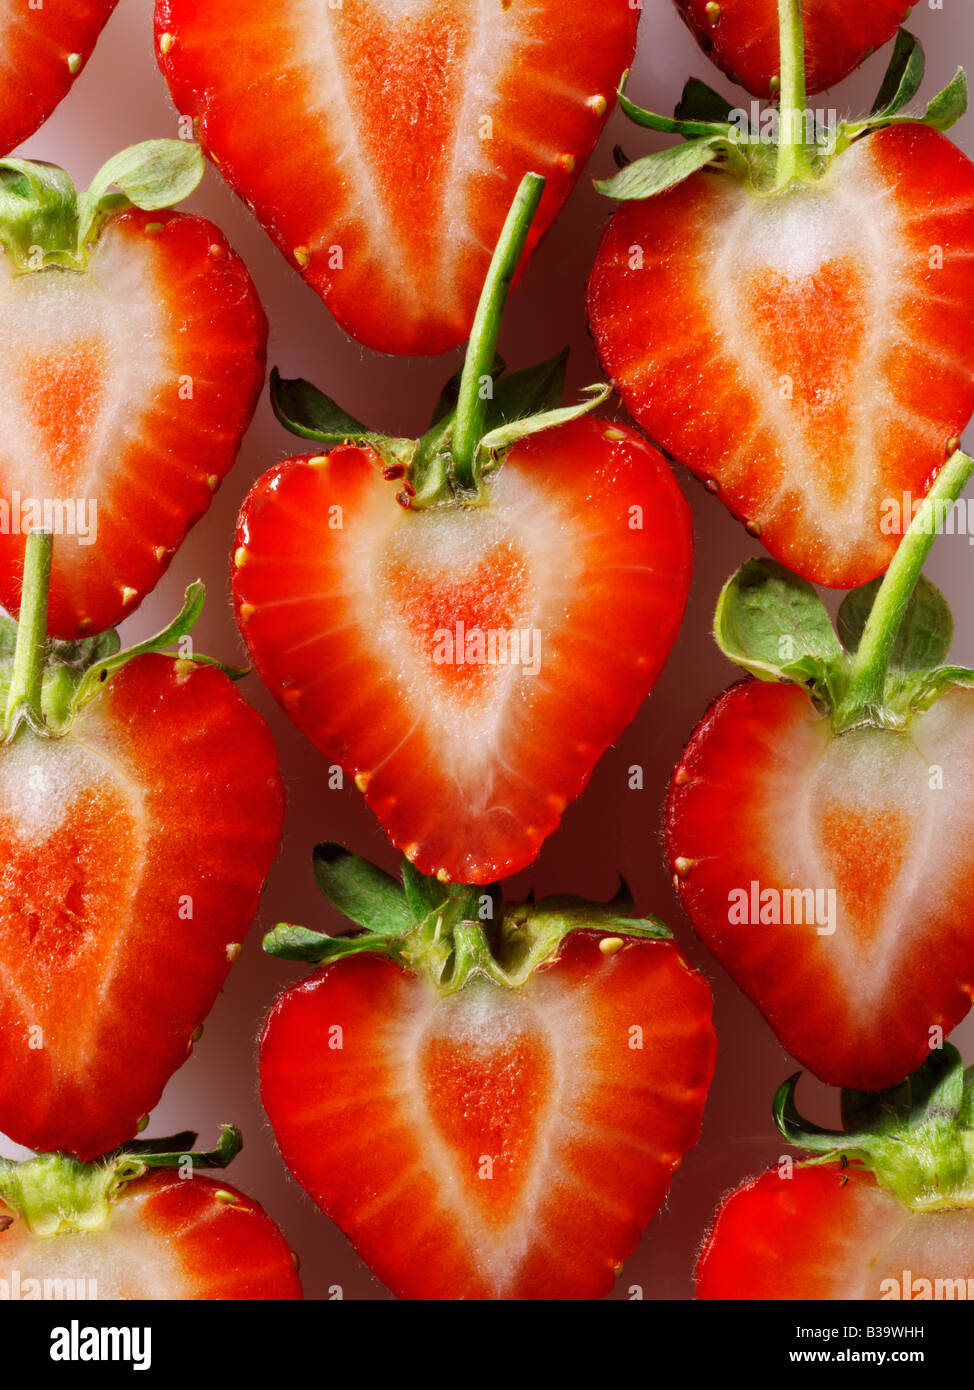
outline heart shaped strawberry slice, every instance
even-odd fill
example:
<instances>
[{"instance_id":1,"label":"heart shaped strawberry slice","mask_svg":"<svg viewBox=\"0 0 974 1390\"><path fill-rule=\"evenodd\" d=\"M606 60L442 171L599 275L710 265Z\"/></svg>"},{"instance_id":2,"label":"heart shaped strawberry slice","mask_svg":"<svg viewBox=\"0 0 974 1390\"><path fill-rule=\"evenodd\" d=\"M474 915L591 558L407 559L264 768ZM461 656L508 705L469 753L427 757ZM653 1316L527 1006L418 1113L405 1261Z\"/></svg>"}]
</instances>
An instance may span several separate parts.
<instances>
[{"instance_id":1,"label":"heart shaped strawberry slice","mask_svg":"<svg viewBox=\"0 0 974 1390\"><path fill-rule=\"evenodd\" d=\"M603 128L621 75L633 58L639 9L627 0L535 0L530 6L486 0L361 0L344 6L318 0L297 8L286 0L268 0L243 12L235 0L156 0L156 36L159 61L179 111L197 121L200 140L234 190L250 205L281 251L321 296L344 329L377 351L440 354L467 338L492 249L522 174L534 169L548 180L547 192L528 244L528 255L566 200Z\"/></svg>"},{"instance_id":2,"label":"heart shaped strawberry slice","mask_svg":"<svg viewBox=\"0 0 974 1390\"><path fill-rule=\"evenodd\" d=\"M0 91L0 156L27 139L51 114L66 95L89 58L102 29L112 13L118 0L71 0L71 4L17 0L2 0L0 7L0 65L5 75Z\"/></svg>"},{"instance_id":3,"label":"heart shaped strawberry slice","mask_svg":"<svg viewBox=\"0 0 974 1390\"><path fill-rule=\"evenodd\" d=\"M119 654L113 633L84 644L51 644L36 689L25 686L5 628L2 680L7 735L0 756L0 1130L30 1148L63 1150L89 1159L131 1136L189 1052L256 912L260 890L276 849L284 809L274 747L268 729L218 666L162 655L159 649L187 631L202 601L195 590L181 619L139 654ZM35 599L25 596L19 650L27 649Z\"/></svg>"},{"instance_id":4,"label":"heart shaped strawberry slice","mask_svg":"<svg viewBox=\"0 0 974 1390\"><path fill-rule=\"evenodd\" d=\"M906 494L919 501L949 457L974 409L974 164L941 133L967 107L963 74L915 120L899 113L918 86L923 62L918 43L908 37L897 45L880 108L866 120L819 127L808 121L795 70L771 121L748 127L715 92L691 83L672 122L625 103L637 123L684 134L690 142L633 163L600 187L620 204L604 235L588 286L589 314L600 357L635 419L666 452L689 466L780 562L812 582L848 589L870 581L888 565L902 533L890 523L890 507Z\"/></svg>"},{"instance_id":5,"label":"heart shaped strawberry slice","mask_svg":"<svg viewBox=\"0 0 974 1390\"><path fill-rule=\"evenodd\" d=\"M498 898L424 879L405 863L405 892L393 880L330 844L315 851L318 882L366 931L352 938L333 938L282 925L264 943L277 955L326 962L325 967L279 996L261 1041L261 1095L286 1164L322 1209L338 1223L379 1278L407 1299L583 1299L603 1296L661 1203L682 1156L696 1141L716 1051L709 988L681 957L660 923L631 921L620 903L601 908L575 899L551 899L501 912Z\"/></svg>"},{"instance_id":6,"label":"heart shaped strawberry slice","mask_svg":"<svg viewBox=\"0 0 974 1390\"><path fill-rule=\"evenodd\" d=\"M0 604L17 612L26 533L38 526L63 536L55 557L49 613L50 633L67 640L115 627L158 581L190 527L207 509L248 425L264 378L266 321L247 271L217 228L204 219L170 212L167 205L190 193L204 170L198 148L176 141L155 141L122 153L102 170L88 194L78 196L61 170L6 160L18 191L0 210L0 353L9 367L0 396ZM113 182L129 192L131 198L106 193Z\"/></svg>"},{"instance_id":7,"label":"heart shaped strawberry slice","mask_svg":"<svg viewBox=\"0 0 974 1390\"><path fill-rule=\"evenodd\" d=\"M395 440L363 428L305 382L273 381L274 408L293 433L319 441L328 452L286 460L259 479L241 510L234 554L233 587L237 618L261 677L300 729L354 779L393 842L423 871L460 882L486 883L528 865L584 785L597 758L632 719L660 673L680 625L689 585L692 541L688 510L664 460L633 431L585 416L607 388L575 407L560 408L564 358L504 378L492 363L503 293L541 188L529 175L497 250L461 379L452 383L423 441Z\"/></svg>"}]
</instances>

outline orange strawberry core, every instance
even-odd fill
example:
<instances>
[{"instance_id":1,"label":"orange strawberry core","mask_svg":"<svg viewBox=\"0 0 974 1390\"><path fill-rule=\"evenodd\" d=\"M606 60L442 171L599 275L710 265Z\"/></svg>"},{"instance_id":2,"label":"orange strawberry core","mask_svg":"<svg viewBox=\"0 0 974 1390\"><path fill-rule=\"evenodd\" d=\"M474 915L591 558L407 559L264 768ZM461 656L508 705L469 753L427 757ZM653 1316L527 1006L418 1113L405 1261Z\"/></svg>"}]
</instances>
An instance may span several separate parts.
<instances>
[{"instance_id":1,"label":"orange strawberry core","mask_svg":"<svg viewBox=\"0 0 974 1390\"><path fill-rule=\"evenodd\" d=\"M823 263L811 275L796 277L769 270L753 274L743 296L750 309L751 328L762 349L765 360L772 364L784 407L798 412L805 426L818 437L834 441L837 449L824 482L833 500L840 501L848 485L842 465L841 442L849 439L852 423L850 411L849 364L861 361L868 326L863 307L868 301L861 268L852 257L839 256Z\"/></svg>"},{"instance_id":2,"label":"orange strawberry core","mask_svg":"<svg viewBox=\"0 0 974 1390\"><path fill-rule=\"evenodd\" d=\"M21 361L18 373L25 411L48 458L52 480L64 496L75 496L101 412L107 376L104 345L99 338L75 341L71 346L49 354L32 354Z\"/></svg>"},{"instance_id":3,"label":"orange strawberry core","mask_svg":"<svg viewBox=\"0 0 974 1390\"><path fill-rule=\"evenodd\" d=\"M518 1215L520 1196L530 1175L554 1070L546 1040L532 1031L516 1029L500 1040L479 1043L468 1037L432 1036L421 1052L420 1074L431 1121L456 1161L456 1172L469 1198L487 1224L498 1229Z\"/></svg>"},{"instance_id":4,"label":"orange strawberry core","mask_svg":"<svg viewBox=\"0 0 974 1390\"><path fill-rule=\"evenodd\" d=\"M121 790L106 780L93 795L81 794L65 808L60 825L43 839L26 840L13 816L0 816L0 959L29 997L37 1001L47 997L54 974L72 972L79 990L94 990L110 956L115 929L124 923L124 907L131 894L130 880L137 871L136 823L131 806Z\"/></svg>"},{"instance_id":5,"label":"orange strawberry core","mask_svg":"<svg viewBox=\"0 0 974 1390\"><path fill-rule=\"evenodd\" d=\"M384 203L394 214L393 221L409 245L426 247L430 260L440 253L430 234L437 221L434 215L446 196L445 181L456 137L457 112L463 108L465 66L473 29L468 16L456 13L452 4L429 0L410 7L411 13L396 4L387 18L376 5L365 6L359 18L348 5L339 23L333 25L334 40L350 83L354 81L361 110L374 113L355 125ZM416 71L419 79L412 83L401 80L409 72ZM381 114L375 118L377 103Z\"/></svg>"},{"instance_id":6,"label":"orange strawberry core","mask_svg":"<svg viewBox=\"0 0 974 1390\"><path fill-rule=\"evenodd\" d=\"M868 813L834 803L824 811L821 834L830 877L858 939L866 946L875 940L897 888L899 877L911 849L912 823L907 815L889 806Z\"/></svg>"},{"instance_id":7,"label":"orange strawberry core","mask_svg":"<svg viewBox=\"0 0 974 1390\"><path fill-rule=\"evenodd\" d=\"M399 557L386 566L385 577L401 611L415 651L434 681L461 698L476 699L509 663L516 645L519 654L522 640L519 634L528 579L527 557L510 543L497 543L473 566L464 566L459 572L431 577L421 564Z\"/></svg>"}]
</instances>

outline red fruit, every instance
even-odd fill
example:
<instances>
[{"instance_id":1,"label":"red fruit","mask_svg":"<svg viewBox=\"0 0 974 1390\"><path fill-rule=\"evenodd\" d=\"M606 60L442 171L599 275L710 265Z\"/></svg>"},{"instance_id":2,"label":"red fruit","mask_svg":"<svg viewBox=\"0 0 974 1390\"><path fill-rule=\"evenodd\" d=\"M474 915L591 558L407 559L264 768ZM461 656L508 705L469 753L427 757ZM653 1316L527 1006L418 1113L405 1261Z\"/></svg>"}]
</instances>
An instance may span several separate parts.
<instances>
[{"instance_id":1,"label":"red fruit","mask_svg":"<svg viewBox=\"0 0 974 1390\"><path fill-rule=\"evenodd\" d=\"M771 561L750 562L724 587L715 624L716 639L731 658L762 679L733 687L717 699L694 732L671 781L666 811L666 853L681 900L699 936L762 1012L782 1044L823 1081L866 1091L890 1085L921 1064L934 1038L949 1033L971 1008L974 982L974 672L944 663L953 633L949 608L934 586L917 577L933 538L925 511L917 516L884 581L849 595L838 615L839 641L815 592ZM958 452L934 486L931 507L949 506L974 472L974 461Z\"/></svg>"},{"instance_id":2,"label":"red fruit","mask_svg":"<svg viewBox=\"0 0 974 1390\"><path fill-rule=\"evenodd\" d=\"M777 0L720 0L719 5L708 0L674 0L679 12L709 56L733 80L757 95L766 97L776 91L780 73ZM804 0L803 7L806 43L805 64L807 91L814 94L841 81L877 48L889 42L909 14L915 0L854 0Z\"/></svg>"},{"instance_id":3,"label":"red fruit","mask_svg":"<svg viewBox=\"0 0 974 1390\"><path fill-rule=\"evenodd\" d=\"M0 754L0 1131L33 1149L60 1149L88 1159L132 1136L140 1118L154 1106L171 1074L183 1063L255 915L259 893L278 844L283 808L274 746L267 727L221 670L152 653L135 657L50 736L37 737L25 723ZM47 680L72 679L68 650L53 661Z\"/></svg>"},{"instance_id":4,"label":"red fruit","mask_svg":"<svg viewBox=\"0 0 974 1390\"><path fill-rule=\"evenodd\" d=\"M110 216L80 265L66 270L57 256L33 271L13 255L0 256L0 352L8 368L0 395L0 603L15 613L20 598L25 532L44 523L66 533L55 555L49 622L52 635L68 639L109 629L130 613L160 578L191 526L202 516L235 457L264 379L266 322L247 270L211 222L173 212L131 209ZM48 523L40 509L54 507Z\"/></svg>"},{"instance_id":5,"label":"red fruit","mask_svg":"<svg viewBox=\"0 0 974 1390\"><path fill-rule=\"evenodd\" d=\"M261 1040L261 1096L286 1164L322 1209L337 1222L378 1277L401 1297L411 1299L591 1299L604 1295L665 1197L673 1172L697 1139L715 1054L709 988L669 941L624 942L615 932L640 932L640 926L568 899L512 909L499 931L512 967L506 974L476 922L458 920L478 902L475 894L466 909L449 900L409 934L394 938L318 939L325 959L349 950L385 950L399 961L359 954L324 968L279 996ZM278 953L313 959L301 929L279 928L264 945ZM301 939L295 950L279 949L271 938L296 931ZM425 890L433 899L447 892L433 879Z\"/></svg>"},{"instance_id":6,"label":"red fruit","mask_svg":"<svg viewBox=\"0 0 974 1390\"><path fill-rule=\"evenodd\" d=\"M0 1288L8 1299L71 1298L98 1300L294 1300L303 1297L294 1259L280 1230L255 1201L228 1184L194 1173L150 1172L142 1162L137 1144L135 1157L110 1155L100 1172L51 1154L0 1171L0 1239ZM59 1202L54 1212L36 1198L55 1191ZM47 1192L30 1186L43 1178ZM213 1156L193 1155L194 1165Z\"/></svg>"},{"instance_id":7,"label":"red fruit","mask_svg":"<svg viewBox=\"0 0 974 1390\"><path fill-rule=\"evenodd\" d=\"M969 1106L946 1103L940 1096L936 1115L924 1114L928 1129L924 1140L917 1125L902 1125L884 1138L881 1134L849 1135L824 1133L813 1147L834 1152L835 1161L815 1166L779 1166L740 1186L723 1201L697 1265L697 1297L708 1300L894 1300L969 1299L974 1291L974 1217ZM888 1124L897 1092L878 1097ZM781 1126L790 1142L808 1147L806 1138ZM959 1058L948 1044L945 1060L960 1070ZM896 1090L909 1097L916 1076Z\"/></svg>"},{"instance_id":8,"label":"red fruit","mask_svg":"<svg viewBox=\"0 0 974 1390\"><path fill-rule=\"evenodd\" d=\"M563 205L603 129L620 77L633 58L639 10L626 0L538 0L530 6L487 0L433 0L407 7L380 0L334 6L323 0L299 8L283 0L270 0L242 11L236 0L157 0L156 33L159 61L179 111L199 122L199 139L231 186L250 205L276 244L327 304L343 328L368 346L385 352L433 354L453 348L468 336L490 255L518 182L526 171L535 170L549 181L542 209L529 241L528 255Z\"/></svg>"},{"instance_id":9,"label":"red fruit","mask_svg":"<svg viewBox=\"0 0 974 1390\"><path fill-rule=\"evenodd\" d=\"M0 154L5 154L26 139L52 114L89 58L102 29L115 8L117 0L51 0L30 6L25 0L1 0L0 5L0 67L5 75L0 90Z\"/></svg>"},{"instance_id":10,"label":"red fruit","mask_svg":"<svg viewBox=\"0 0 974 1390\"><path fill-rule=\"evenodd\" d=\"M727 156L718 173L703 170L640 201L636 163L603 186L625 200L607 228L588 285L588 308L599 354L633 416L655 442L700 477L778 560L812 582L847 589L871 580L887 566L901 537L884 520L890 499L923 498L972 415L974 396L974 165L937 130L910 123L861 135L862 126L845 128L836 158L806 149L802 173L775 188L770 164L775 146L749 144L744 166L737 138L701 137L697 147L701 159Z\"/></svg>"},{"instance_id":11,"label":"red fruit","mask_svg":"<svg viewBox=\"0 0 974 1390\"><path fill-rule=\"evenodd\" d=\"M679 628L689 586L692 542L689 513L664 460L632 431L587 418L526 439L511 447L501 468L485 481L480 505L472 508L459 499L424 509L399 505L402 478L384 479L382 460L370 447L338 446L326 456L289 459L260 478L244 504L238 525L233 582L237 617L259 674L300 729L354 779L391 839L423 872L484 884L528 865L587 781L596 760L634 717L662 668ZM511 633L518 633L517 664L501 664ZM497 660L491 664L487 644L493 632Z\"/></svg>"},{"instance_id":12,"label":"red fruit","mask_svg":"<svg viewBox=\"0 0 974 1390\"><path fill-rule=\"evenodd\" d=\"M751 682L734 687L718 699L695 731L674 775L667 808L666 845L682 902L698 934L765 1016L786 1049L825 1082L869 1089L889 1085L917 1067L927 1053L931 1026L950 1032L971 1008L974 975L974 691L954 689L927 711L915 714L906 733L864 727L835 737L829 719L799 687ZM794 893L816 895L812 914L805 896L800 912ZM931 769L950 769L941 786ZM791 925L783 922L788 902L794 902Z\"/></svg>"}]
</instances>

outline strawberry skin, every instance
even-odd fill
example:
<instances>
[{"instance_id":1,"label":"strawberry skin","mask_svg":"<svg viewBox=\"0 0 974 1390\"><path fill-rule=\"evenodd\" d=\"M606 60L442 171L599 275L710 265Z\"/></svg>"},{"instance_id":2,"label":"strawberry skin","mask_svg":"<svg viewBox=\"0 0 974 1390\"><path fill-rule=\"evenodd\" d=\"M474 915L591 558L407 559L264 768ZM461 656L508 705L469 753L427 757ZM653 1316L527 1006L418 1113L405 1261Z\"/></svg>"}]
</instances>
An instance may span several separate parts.
<instances>
[{"instance_id":1,"label":"strawberry skin","mask_svg":"<svg viewBox=\"0 0 974 1390\"><path fill-rule=\"evenodd\" d=\"M749 681L731 688L715 702L691 738L671 784L666 813L666 850L682 903L699 936L764 1015L784 1047L826 1083L867 1090L893 1085L928 1057L932 1027L949 1033L969 1010L974 992L974 838L974 693L954 688L928 710L914 715L904 733L866 727L833 737L830 722L799 687ZM807 889L820 894L813 921L784 923L784 893ZM828 921L828 892L834 891L834 918ZM762 919L760 893L771 890ZM756 885L758 912L752 909L752 885ZM934 773L945 769L941 787Z\"/></svg>"},{"instance_id":2,"label":"strawberry skin","mask_svg":"<svg viewBox=\"0 0 974 1390\"><path fill-rule=\"evenodd\" d=\"M404 509L394 498L400 482L384 480L377 456L368 448L339 446L326 456L286 460L261 478L241 509L232 582L237 618L261 677L296 724L324 754L353 776L390 838L422 872L464 883L487 883L527 866L587 781L595 761L633 718L663 666L680 625L690 579L692 536L688 509L664 460L632 431L587 418L519 442L485 484L483 505ZM529 634L518 664L467 660L469 633L513 632Z\"/></svg>"},{"instance_id":3,"label":"strawberry skin","mask_svg":"<svg viewBox=\"0 0 974 1390\"><path fill-rule=\"evenodd\" d=\"M974 1278L974 1209L916 1213L908 1210L896 1197L879 1187L871 1173L835 1163L814 1167L796 1167L788 1179L771 1170L733 1191L722 1205L696 1268L697 1297L706 1300L876 1300L893 1298L970 1297L968 1281ZM936 1280L964 1283L964 1292L937 1293ZM925 1280L932 1286L928 1293L919 1281Z\"/></svg>"},{"instance_id":4,"label":"strawberry skin","mask_svg":"<svg viewBox=\"0 0 974 1390\"><path fill-rule=\"evenodd\" d=\"M159 61L178 110L199 122L199 139L233 189L249 204L281 251L320 295L343 328L371 349L406 354L441 354L467 338L491 253L521 175L531 169L548 180L544 197L521 267L570 194L614 103L616 88L634 53L639 10L626 0L537 0L529 6L486 0L435 0L416 6L373 0L337 7L323 0L297 7L285 0L241 7L235 0L156 0L156 36Z\"/></svg>"},{"instance_id":5,"label":"strawberry skin","mask_svg":"<svg viewBox=\"0 0 974 1390\"><path fill-rule=\"evenodd\" d=\"M756 196L737 180L700 173L652 199L624 204L609 223L589 282L589 312L600 357L634 417L656 443L704 480L774 556L806 580L848 589L874 578L888 565L901 536L884 531L884 503L924 496L974 411L974 165L939 132L920 126L885 128L850 146L818 182L769 197Z\"/></svg>"},{"instance_id":6,"label":"strawberry skin","mask_svg":"<svg viewBox=\"0 0 974 1390\"><path fill-rule=\"evenodd\" d=\"M709 988L669 942L629 944L607 954L596 933L580 932L519 991L478 981L444 997L422 976L410 975L386 959L357 955L318 972L279 996L261 1041L261 1096L286 1164L322 1209L338 1223L379 1278L401 1297L411 1299L592 1299L609 1293L621 1263L664 1200L673 1172L697 1139L716 1054Z\"/></svg>"},{"instance_id":7,"label":"strawberry skin","mask_svg":"<svg viewBox=\"0 0 974 1390\"><path fill-rule=\"evenodd\" d=\"M219 230L206 220L181 214L132 210L114 216L103 229L83 272L54 267L22 275L0 255L0 352L8 368L0 396L0 496L6 523L0 527L0 604L16 615L19 608L25 537L17 528L17 506L23 516L29 499L83 500L90 523L87 540L78 528L59 541L54 561L49 614L49 634L68 639L109 629L129 614L160 578L191 526L201 517L234 460L264 381L267 325L251 279Z\"/></svg>"},{"instance_id":8,"label":"strawberry skin","mask_svg":"<svg viewBox=\"0 0 974 1390\"><path fill-rule=\"evenodd\" d=\"M94 1285L97 1292L78 1295L101 1300L291 1300L303 1298L294 1260L284 1237L259 1204L227 1183L199 1175L184 1178L170 1172L156 1172L128 1183L104 1227L37 1239L22 1220L0 1202L0 1277L21 1290L21 1297L41 1296L27 1293L26 1281L71 1280L86 1291Z\"/></svg>"},{"instance_id":9,"label":"strawberry skin","mask_svg":"<svg viewBox=\"0 0 974 1390\"><path fill-rule=\"evenodd\" d=\"M0 775L0 1129L17 1142L38 1150L65 1150L88 1160L129 1138L191 1049L191 1038L213 1003L252 919L279 837L284 803L271 733L222 672L155 654L133 658L79 714L64 738L19 737L2 751Z\"/></svg>"},{"instance_id":10,"label":"strawberry skin","mask_svg":"<svg viewBox=\"0 0 974 1390\"><path fill-rule=\"evenodd\" d=\"M46 0L40 5L29 5L21 0L0 0L0 68L4 72L0 89L0 155L8 153L28 137L52 114L89 58L104 25L112 14L118 0Z\"/></svg>"},{"instance_id":11,"label":"strawberry skin","mask_svg":"<svg viewBox=\"0 0 974 1390\"><path fill-rule=\"evenodd\" d=\"M678 10L709 57L733 80L761 98L773 94L780 71L777 0L720 0L719 6L704 0L674 0ZM814 0L803 0L806 90L815 94L840 82L877 48L891 40L908 15L915 0Z\"/></svg>"}]
</instances>

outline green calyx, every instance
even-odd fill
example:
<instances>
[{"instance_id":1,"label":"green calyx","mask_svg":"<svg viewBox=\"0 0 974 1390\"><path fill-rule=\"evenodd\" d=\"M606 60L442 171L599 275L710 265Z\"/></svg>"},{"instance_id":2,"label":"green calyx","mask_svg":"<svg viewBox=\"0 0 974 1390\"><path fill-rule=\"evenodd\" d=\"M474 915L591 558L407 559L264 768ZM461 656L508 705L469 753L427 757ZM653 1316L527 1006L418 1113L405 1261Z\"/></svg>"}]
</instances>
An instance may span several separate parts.
<instances>
[{"instance_id":1,"label":"green calyx","mask_svg":"<svg viewBox=\"0 0 974 1390\"><path fill-rule=\"evenodd\" d=\"M78 192L69 176L57 166L14 158L0 159L0 244L21 272L38 271L54 265L80 271L86 267L88 250L96 241L107 217L131 207L149 210L168 208L188 197L200 183L205 169L203 154L196 143L167 139L147 141L118 153L101 168L87 192Z\"/></svg>"},{"instance_id":2,"label":"green calyx","mask_svg":"<svg viewBox=\"0 0 974 1390\"><path fill-rule=\"evenodd\" d=\"M877 1092L842 1091L842 1131L831 1131L803 1121L795 1106L795 1091L801 1072L793 1076L778 1089L772 1111L779 1130L788 1143L818 1154L807 1163L852 1162L873 1173L879 1185L897 1197L910 1211L927 1212L974 1206L974 1067L965 1070L958 1049L945 1042L917 1071L899 1085Z\"/></svg>"},{"instance_id":3,"label":"green calyx","mask_svg":"<svg viewBox=\"0 0 974 1390\"><path fill-rule=\"evenodd\" d=\"M440 396L428 430L419 440L385 435L362 425L306 380L283 380L275 368L271 377L271 400L276 416L289 432L330 449L345 444L369 445L383 461L385 477L400 484L396 499L406 508L417 509L447 504L473 505L480 499L482 481L501 466L506 453L517 441L576 419L601 405L612 392L604 383L585 388L579 404L562 407L567 350L539 365L504 376L505 364L497 355L496 346L508 293L544 189L545 179L528 173L521 183L500 236L486 278L462 368L449 381Z\"/></svg>"},{"instance_id":4,"label":"green calyx","mask_svg":"<svg viewBox=\"0 0 974 1390\"><path fill-rule=\"evenodd\" d=\"M179 1169L188 1175L196 1168L226 1168L242 1148L242 1136L235 1126L222 1126L216 1149L203 1152L192 1151L197 1135L189 1131L159 1140L135 1140L87 1164L63 1153L44 1153L22 1162L0 1159L0 1200L21 1218L36 1237L47 1238L74 1232L91 1232L104 1228L110 1217L111 1209L128 1184L146 1175L152 1168Z\"/></svg>"},{"instance_id":5,"label":"green calyx","mask_svg":"<svg viewBox=\"0 0 974 1390\"><path fill-rule=\"evenodd\" d=\"M380 953L409 970L426 975L443 994L453 994L478 977L508 989L523 986L538 967L556 957L564 938L576 931L604 932L608 938L671 939L671 932L655 918L633 919L632 902L625 884L609 904L593 904L575 897L556 897L505 907L498 885L474 886L450 884L420 873L404 858L401 882L337 844L329 842L316 847L313 858L315 876L328 901L360 930L334 937L291 924L280 924L264 937L263 950L280 958L324 965L361 952Z\"/></svg>"},{"instance_id":6,"label":"green calyx","mask_svg":"<svg viewBox=\"0 0 974 1390\"><path fill-rule=\"evenodd\" d=\"M687 83L673 118L660 116L636 106L626 95L627 73L619 87L620 107L635 124L658 133L681 136L684 142L625 164L615 176L594 183L599 192L616 201L641 200L667 190L701 169L727 173L746 181L758 192L775 193L797 182L812 182L827 171L833 159L859 139L883 127L904 124L923 124L942 132L951 128L966 112L968 103L967 81L963 69L920 113L905 110L919 91L925 71L924 51L917 37L900 29L880 91L868 116L834 123L825 111L808 109L804 77L804 42L800 0L779 0L779 25L781 44L781 75L778 105L762 108L754 101L748 110L737 107L697 78Z\"/></svg>"},{"instance_id":7,"label":"green calyx","mask_svg":"<svg viewBox=\"0 0 974 1390\"><path fill-rule=\"evenodd\" d=\"M77 715L122 667L137 656L164 651L190 633L200 615L205 597L205 588L199 581L187 587L183 610L162 632L123 651L114 629L77 641L60 641L47 637L47 612L53 541L51 534L34 531L26 539L23 588L19 623L0 610L0 745L11 742L25 729L37 737L55 738L67 735ZM247 673L200 654L169 653L174 659L217 667L234 680Z\"/></svg>"},{"instance_id":8,"label":"green calyx","mask_svg":"<svg viewBox=\"0 0 974 1390\"><path fill-rule=\"evenodd\" d=\"M817 708L830 716L836 734L867 726L902 731L914 714L927 708L949 687L974 688L974 670L945 663L954 632L949 606L936 588L921 575L922 566L953 505L974 472L974 461L959 450L950 458L917 511L884 577L848 593L838 612L837 633L815 588L770 558L747 561L724 586L715 613L714 636L724 655L759 679L786 681L805 687Z\"/></svg>"}]
</instances>

